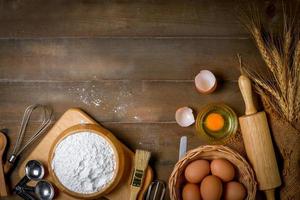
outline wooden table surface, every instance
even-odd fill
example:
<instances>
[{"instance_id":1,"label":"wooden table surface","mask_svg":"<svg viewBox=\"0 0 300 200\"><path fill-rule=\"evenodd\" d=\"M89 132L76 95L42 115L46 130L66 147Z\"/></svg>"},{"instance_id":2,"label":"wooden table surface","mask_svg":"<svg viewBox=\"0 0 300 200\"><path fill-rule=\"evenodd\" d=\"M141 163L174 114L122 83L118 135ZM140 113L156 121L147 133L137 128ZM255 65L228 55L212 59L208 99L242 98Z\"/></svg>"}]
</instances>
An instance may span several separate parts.
<instances>
[{"instance_id":1,"label":"wooden table surface","mask_svg":"<svg viewBox=\"0 0 300 200\"><path fill-rule=\"evenodd\" d=\"M205 143L195 136L195 127L182 128L177 125L174 118L175 110L182 106L191 106L195 112L208 103L223 102L232 107L240 116L243 112L244 106L237 83L239 72L236 54L240 53L249 64L257 66L262 63L253 43L237 19L234 11L236 0L196 0L134 1L58 0L49 1L35 0L0 0L0 128L8 130L7 134L10 140L10 152L15 141L20 121L26 106L36 103L50 104L53 108L56 120L70 107L80 107L98 121L113 132L120 140L133 150L138 148L150 150L153 154L151 163L158 178L167 181L172 169L178 158L178 149L180 136L188 135L190 149ZM202 69L209 69L218 76L220 86L212 95L202 95L196 92L193 81L195 76ZM35 129L41 119L33 116L33 123L29 128L29 132ZM19 179L15 171L11 177L13 186ZM6 199L18 199L16 196Z\"/></svg>"}]
</instances>

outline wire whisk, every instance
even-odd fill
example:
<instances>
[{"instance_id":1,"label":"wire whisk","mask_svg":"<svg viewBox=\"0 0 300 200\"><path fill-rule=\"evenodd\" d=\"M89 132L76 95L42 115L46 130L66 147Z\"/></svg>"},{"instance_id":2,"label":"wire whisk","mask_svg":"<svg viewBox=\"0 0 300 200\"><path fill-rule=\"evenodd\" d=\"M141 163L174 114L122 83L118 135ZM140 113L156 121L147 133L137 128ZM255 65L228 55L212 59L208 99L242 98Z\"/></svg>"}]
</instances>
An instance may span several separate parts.
<instances>
[{"instance_id":1,"label":"wire whisk","mask_svg":"<svg viewBox=\"0 0 300 200\"><path fill-rule=\"evenodd\" d=\"M12 153L9 157L7 162L5 164L4 169L5 173L7 173L15 163L19 155L26 150L26 148L43 134L47 129L50 125L52 120L53 115L53 111L52 108L46 105L36 104L27 107L24 113L21 123L18 135L18 137L14 146ZM22 146L23 140L33 111L37 110L39 109L43 110L42 111L42 122L41 124L32 136L33 137L29 138L27 142Z\"/></svg>"},{"instance_id":2,"label":"wire whisk","mask_svg":"<svg viewBox=\"0 0 300 200\"><path fill-rule=\"evenodd\" d=\"M145 200L163 200L165 196L166 190L166 186L164 182L160 180L154 180L150 185L148 188L146 195Z\"/></svg>"}]
</instances>

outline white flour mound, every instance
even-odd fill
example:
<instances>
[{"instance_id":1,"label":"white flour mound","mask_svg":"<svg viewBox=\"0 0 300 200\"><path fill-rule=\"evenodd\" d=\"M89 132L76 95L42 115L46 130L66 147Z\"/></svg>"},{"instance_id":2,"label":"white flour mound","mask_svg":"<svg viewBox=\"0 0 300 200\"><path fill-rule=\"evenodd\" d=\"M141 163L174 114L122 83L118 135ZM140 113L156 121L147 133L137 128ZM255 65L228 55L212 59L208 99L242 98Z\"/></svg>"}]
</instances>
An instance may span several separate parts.
<instances>
[{"instance_id":1,"label":"white flour mound","mask_svg":"<svg viewBox=\"0 0 300 200\"><path fill-rule=\"evenodd\" d=\"M57 145L52 162L52 168L60 182L67 188L72 191L77 193L88 194L97 192L109 184L112 180L114 176L116 167L116 159L111 145L101 136L90 132L79 132L66 137Z\"/></svg>"}]
</instances>

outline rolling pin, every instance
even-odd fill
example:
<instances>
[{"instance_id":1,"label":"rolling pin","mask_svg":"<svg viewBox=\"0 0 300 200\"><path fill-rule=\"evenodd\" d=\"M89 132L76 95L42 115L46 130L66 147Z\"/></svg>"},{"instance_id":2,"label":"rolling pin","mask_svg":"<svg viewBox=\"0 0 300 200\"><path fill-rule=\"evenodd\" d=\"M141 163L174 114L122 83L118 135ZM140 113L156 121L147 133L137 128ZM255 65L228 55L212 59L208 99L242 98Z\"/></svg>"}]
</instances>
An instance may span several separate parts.
<instances>
[{"instance_id":1,"label":"rolling pin","mask_svg":"<svg viewBox=\"0 0 300 200\"><path fill-rule=\"evenodd\" d=\"M266 196L267 200L275 200L275 188L281 186L281 181L274 150L267 120L265 111L257 112L256 108L253 103L251 82L249 78L241 74L238 81L239 85L246 107L244 116L239 117L239 121L241 128L242 135L247 155L252 166L256 174L256 178L258 183L258 189L264 191Z\"/></svg>"}]
</instances>

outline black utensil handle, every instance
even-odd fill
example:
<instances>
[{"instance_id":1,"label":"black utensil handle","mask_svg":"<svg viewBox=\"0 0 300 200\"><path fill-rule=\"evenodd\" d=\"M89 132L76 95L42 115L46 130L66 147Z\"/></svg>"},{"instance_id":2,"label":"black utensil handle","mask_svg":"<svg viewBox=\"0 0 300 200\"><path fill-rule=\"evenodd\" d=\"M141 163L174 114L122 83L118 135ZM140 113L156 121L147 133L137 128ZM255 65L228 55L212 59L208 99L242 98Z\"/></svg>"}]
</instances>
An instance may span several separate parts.
<instances>
[{"instance_id":1,"label":"black utensil handle","mask_svg":"<svg viewBox=\"0 0 300 200\"><path fill-rule=\"evenodd\" d=\"M32 195L26 192L18 192L17 195L18 195L25 200L36 200L36 198Z\"/></svg>"},{"instance_id":2,"label":"black utensil handle","mask_svg":"<svg viewBox=\"0 0 300 200\"><path fill-rule=\"evenodd\" d=\"M26 175L18 182L17 186L21 186L22 187L26 185L29 181L30 180Z\"/></svg>"},{"instance_id":3,"label":"black utensil handle","mask_svg":"<svg viewBox=\"0 0 300 200\"><path fill-rule=\"evenodd\" d=\"M24 186L23 187L23 191L28 192L33 192L34 193L35 192L35 188L33 187L31 187L26 185Z\"/></svg>"}]
</instances>

